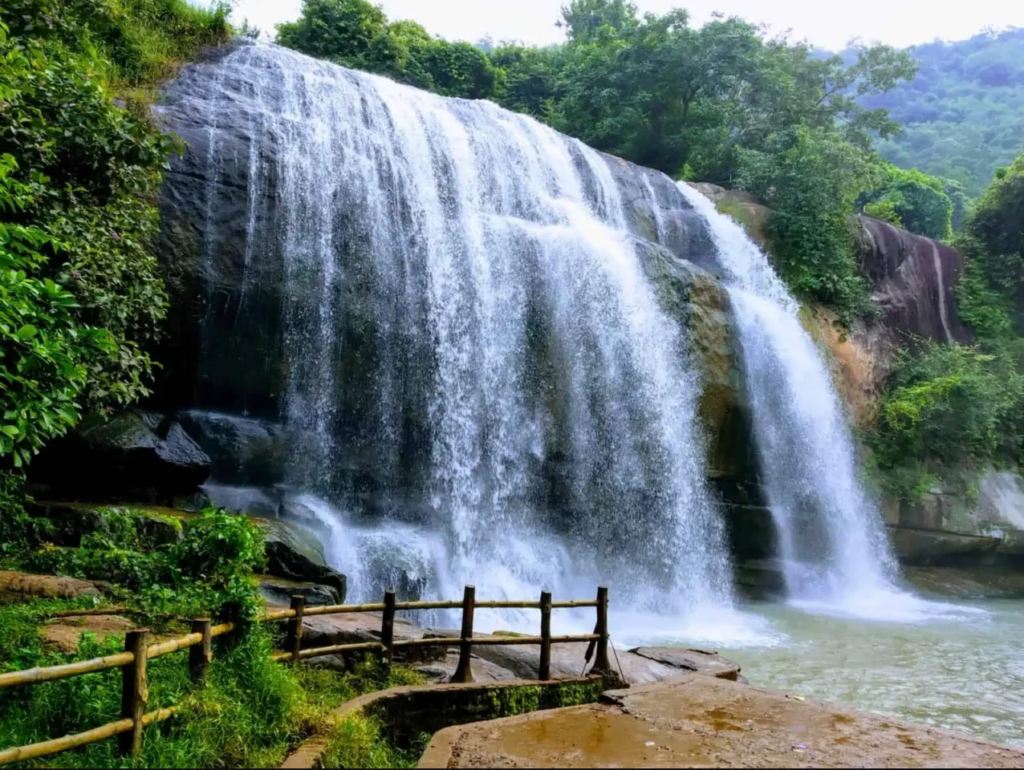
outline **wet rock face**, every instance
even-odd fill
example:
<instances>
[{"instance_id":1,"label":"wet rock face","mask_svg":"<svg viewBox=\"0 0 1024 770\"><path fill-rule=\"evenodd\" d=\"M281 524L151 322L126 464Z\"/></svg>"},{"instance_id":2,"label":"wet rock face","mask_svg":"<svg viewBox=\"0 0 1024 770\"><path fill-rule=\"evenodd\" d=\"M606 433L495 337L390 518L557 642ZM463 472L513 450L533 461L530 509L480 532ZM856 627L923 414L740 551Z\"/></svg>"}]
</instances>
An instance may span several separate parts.
<instances>
[{"instance_id":1,"label":"wet rock face","mask_svg":"<svg viewBox=\"0 0 1024 770\"><path fill-rule=\"evenodd\" d=\"M220 484L256 486L270 486L283 481L287 444L283 428L277 423L234 415L190 409L177 417L186 431L211 459L211 478Z\"/></svg>"},{"instance_id":2,"label":"wet rock face","mask_svg":"<svg viewBox=\"0 0 1024 770\"><path fill-rule=\"evenodd\" d=\"M210 474L210 459L188 435L177 421L163 414L128 409L111 417L99 416L88 418L71 434L49 445L32 464L30 478L37 497L51 499L174 504L195 496L199 487Z\"/></svg>"},{"instance_id":3,"label":"wet rock face","mask_svg":"<svg viewBox=\"0 0 1024 770\"><path fill-rule=\"evenodd\" d=\"M264 530L269 575L287 580L314 583L334 589L340 603L344 602L347 592L347 577L328 567L322 544L316 532L296 523L270 519L256 519L256 523Z\"/></svg>"},{"instance_id":4,"label":"wet rock face","mask_svg":"<svg viewBox=\"0 0 1024 770\"><path fill-rule=\"evenodd\" d=\"M859 217L861 233L858 239L860 269L871 285L873 298L882 311L881 324L896 333L904 344L911 335L943 342L969 342L972 337L958 316L955 286L963 267L963 256L957 251L943 244L905 231L885 222L867 217Z\"/></svg>"},{"instance_id":5,"label":"wet rock face","mask_svg":"<svg viewBox=\"0 0 1024 770\"><path fill-rule=\"evenodd\" d=\"M973 499L957 491L936 487L916 502L892 503L887 511L887 519L897 553L904 563L917 565L1006 566L1019 567L1024 564L1024 479L1013 473L990 471L977 480L978 494Z\"/></svg>"},{"instance_id":6,"label":"wet rock face","mask_svg":"<svg viewBox=\"0 0 1024 770\"><path fill-rule=\"evenodd\" d=\"M179 415L185 428L211 458L212 480L219 485L254 486L264 490L287 481L327 497L351 500L360 516L372 518L385 514L403 521L427 521L430 500L421 492L432 483L424 457L433 440L429 400L436 361L424 353L426 336L408 324L415 313L403 313L398 324L372 309L387 300L372 275L381 260L365 254L367 243L357 213L347 214L345 206L355 198L341 190L336 194L338 216L332 234L345 280L339 281L332 349L307 365L287 352L304 341L287 337L287 314L310 315L308 294L318 288L296 282L294 245L284 242L285 222L298 212L285 210L288 135L267 128L271 106L282 102L281 83L263 82L261 94L218 58L231 53L231 48L181 72L154 113L158 123L183 138L188 150L173 161L162 192L159 251L172 300L157 404ZM626 225L649 274L676 303L674 315L690 327L705 389L700 408L712 449L712 474L731 478L746 473L747 440L735 351L724 293L713 276L700 271L713 266L714 248L704 223L666 175L606 155L620 196ZM303 407L289 391L289 383L310 379L319 365L335 391L316 405L329 414L335 451L326 481L302 463L286 463L288 451L315 442L307 435L285 432L286 411ZM543 469L529 471L563 489L561 462L569 452L550 451ZM400 394L403 406L378 419L384 391ZM553 356L534 340L529 356L544 365ZM380 425L387 423L391 456L383 457ZM564 373L544 371L542 379L559 387ZM540 320L536 340L549 340Z\"/></svg>"}]
</instances>

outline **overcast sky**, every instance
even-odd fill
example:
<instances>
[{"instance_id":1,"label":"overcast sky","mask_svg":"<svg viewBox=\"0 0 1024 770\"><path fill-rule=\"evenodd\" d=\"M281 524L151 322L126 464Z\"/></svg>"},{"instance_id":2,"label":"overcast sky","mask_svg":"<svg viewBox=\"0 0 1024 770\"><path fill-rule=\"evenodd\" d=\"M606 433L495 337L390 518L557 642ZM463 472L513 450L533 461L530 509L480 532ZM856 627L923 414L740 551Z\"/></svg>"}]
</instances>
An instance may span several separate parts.
<instances>
[{"instance_id":1,"label":"overcast sky","mask_svg":"<svg viewBox=\"0 0 1024 770\"><path fill-rule=\"evenodd\" d=\"M987 27L1024 26L1024 0L857 0L851 3L820 0L634 0L641 11L663 12L674 7L686 7L698 23L704 23L715 10L767 25L774 34L791 30L794 37L824 48L838 51L852 38L886 43L902 47L939 38L950 40L965 39ZM556 25L564 0L378 0L391 20L412 19L422 24L430 33L449 39L476 41L488 35L496 41L515 40L536 44L559 42L563 37ZM235 21L245 18L271 34L276 23L297 17L302 0L236 0Z\"/></svg>"}]
</instances>

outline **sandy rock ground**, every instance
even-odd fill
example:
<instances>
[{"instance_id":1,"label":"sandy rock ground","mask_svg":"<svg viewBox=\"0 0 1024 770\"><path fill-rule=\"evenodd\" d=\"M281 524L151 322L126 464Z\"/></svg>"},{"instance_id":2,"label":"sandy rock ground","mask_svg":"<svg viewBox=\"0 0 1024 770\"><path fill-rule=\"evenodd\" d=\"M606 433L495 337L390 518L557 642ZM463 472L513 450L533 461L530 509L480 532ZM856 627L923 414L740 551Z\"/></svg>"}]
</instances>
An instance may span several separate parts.
<instances>
[{"instance_id":1,"label":"sandy rock ground","mask_svg":"<svg viewBox=\"0 0 1024 770\"><path fill-rule=\"evenodd\" d=\"M600 704L542 712L451 728L438 732L420 761L420 768L508 767L666 767L1024 767L1024 752L970 738L907 724L881 716L847 711L704 675L690 675L682 679L608 693Z\"/></svg>"}]
</instances>

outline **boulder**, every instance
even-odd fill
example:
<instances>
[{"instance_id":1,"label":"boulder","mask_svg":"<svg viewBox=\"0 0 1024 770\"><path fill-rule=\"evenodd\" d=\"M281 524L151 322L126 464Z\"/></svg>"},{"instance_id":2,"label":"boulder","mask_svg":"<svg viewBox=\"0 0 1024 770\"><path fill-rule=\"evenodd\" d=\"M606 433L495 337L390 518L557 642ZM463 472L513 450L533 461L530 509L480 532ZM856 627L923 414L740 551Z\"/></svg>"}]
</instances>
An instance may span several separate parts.
<instances>
[{"instance_id":1,"label":"boulder","mask_svg":"<svg viewBox=\"0 0 1024 770\"><path fill-rule=\"evenodd\" d=\"M347 577L328 567L321 543L314 532L293 522L273 519L252 519L264 530L269 573L273 576L295 581L321 584L335 589L340 597L338 603L343 603L347 592Z\"/></svg>"},{"instance_id":2,"label":"boulder","mask_svg":"<svg viewBox=\"0 0 1024 770\"><path fill-rule=\"evenodd\" d=\"M737 681L741 670L738 665L722 657L718 653L696 649L653 647L641 647L630 651L631 653L659 662L685 672L700 673L718 678Z\"/></svg>"},{"instance_id":3,"label":"boulder","mask_svg":"<svg viewBox=\"0 0 1024 770\"><path fill-rule=\"evenodd\" d=\"M37 575L11 571L0 571L0 602L27 602L43 598L48 599L67 599L83 597L100 597L111 588L109 584L98 581L91 581L45 575Z\"/></svg>"},{"instance_id":4,"label":"boulder","mask_svg":"<svg viewBox=\"0 0 1024 770\"><path fill-rule=\"evenodd\" d=\"M959 317L955 287L963 266L963 255L946 245L906 231L880 220L861 216L859 220L858 255L861 271L871 285L873 300L882 311L881 324L900 335L902 343L914 336L944 342L971 342L971 336Z\"/></svg>"},{"instance_id":5,"label":"boulder","mask_svg":"<svg viewBox=\"0 0 1024 770\"><path fill-rule=\"evenodd\" d=\"M894 549L900 561L908 564L919 565L978 563L993 557L1000 544L1000 539L992 536L962 534L944 531L889 527Z\"/></svg>"},{"instance_id":6,"label":"boulder","mask_svg":"<svg viewBox=\"0 0 1024 770\"><path fill-rule=\"evenodd\" d=\"M648 683L668 679L692 672L691 665L697 665L697 657L692 653L688 658L683 650L677 655L669 650L662 655L663 660L657 658L661 648L645 648L649 655L640 655L633 651L619 650L609 653L614 675L620 672L628 685ZM540 647L531 645L487 645L474 648L474 655L501 669L512 673L517 679L536 679L539 671ZM551 675L555 678L568 678L580 676L591 668L585 657L588 645L584 643L564 643L551 646ZM458 636L458 631L449 630L436 632L443 636ZM702 664L706 672L711 672L712 663ZM737 675L740 667L729 664ZM493 636L485 634L474 634L478 637ZM704 653L720 660L714 653Z\"/></svg>"},{"instance_id":7,"label":"boulder","mask_svg":"<svg viewBox=\"0 0 1024 770\"><path fill-rule=\"evenodd\" d=\"M474 654L471 657L471 667L474 683L484 683L515 680L518 678L513 672ZM456 649L449 649L444 658L432 664L418 667L418 672L437 684L448 684L457 669L460 656Z\"/></svg>"},{"instance_id":8,"label":"boulder","mask_svg":"<svg viewBox=\"0 0 1024 770\"><path fill-rule=\"evenodd\" d=\"M136 627L134 623L126 618L115 615L95 615L90 616L59 618L49 621L38 630L44 642L55 647L65 654L76 653L83 634L92 634L98 642L112 636L122 636Z\"/></svg>"},{"instance_id":9,"label":"boulder","mask_svg":"<svg viewBox=\"0 0 1024 770\"><path fill-rule=\"evenodd\" d=\"M964 600L1007 599L1019 600L1024 598L1024 572L1017 570L1009 570L999 567L990 567L974 565L963 568L946 566L917 566L909 565L901 568L901 577L915 589L933 594Z\"/></svg>"},{"instance_id":10,"label":"boulder","mask_svg":"<svg viewBox=\"0 0 1024 770\"><path fill-rule=\"evenodd\" d=\"M918 565L953 564L964 566L998 562L1020 567L1024 551L1024 478L1007 471L988 471L976 479L978 494L972 497L958 490L935 487L915 502L901 501L890 507L887 520L892 533L895 550L903 562Z\"/></svg>"},{"instance_id":11,"label":"boulder","mask_svg":"<svg viewBox=\"0 0 1024 770\"><path fill-rule=\"evenodd\" d=\"M345 613L334 615L318 615L304 618L302 647L306 649L346 644L354 644L381 641L382 616L378 613ZM434 663L445 660L447 649L439 647L412 647L396 650L395 659L403 662ZM394 625L394 639L399 641L440 635L420 627L402 617L396 617ZM342 656L326 656L314 659L317 664L345 670L351 662Z\"/></svg>"},{"instance_id":12,"label":"boulder","mask_svg":"<svg viewBox=\"0 0 1024 770\"><path fill-rule=\"evenodd\" d=\"M318 605L338 605L343 601L337 588L330 586L306 582L299 582L271 576L257 576L260 592L262 596L269 605L288 607L293 596L300 595L304 597L307 606Z\"/></svg>"},{"instance_id":13,"label":"boulder","mask_svg":"<svg viewBox=\"0 0 1024 770\"><path fill-rule=\"evenodd\" d=\"M211 459L211 480L218 484L257 486L268 486L282 482L286 459L287 445L283 427L274 422L230 414L197 410L189 410L179 414L178 418L186 431Z\"/></svg>"},{"instance_id":14,"label":"boulder","mask_svg":"<svg viewBox=\"0 0 1024 770\"><path fill-rule=\"evenodd\" d=\"M216 507L226 509L234 513L250 516L270 519L283 518L292 518L284 508L284 496L281 490L274 488L267 488L235 486L208 483L204 485L204 490Z\"/></svg>"},{"instance_id":15,"label":"boulder","mask_svg":"<svg viewBox=\"0 0 1024 770\"><path fill-rule=\"evenodd\" d=\"M36 496L50 499L171 504L177 497L194 496L210 472L210 459L174 419L160 414L135 410L126 410L109 417L95 416L87 417L73 433L48 445L31 466L29 479Z\"/></svg>"}]
</instances>

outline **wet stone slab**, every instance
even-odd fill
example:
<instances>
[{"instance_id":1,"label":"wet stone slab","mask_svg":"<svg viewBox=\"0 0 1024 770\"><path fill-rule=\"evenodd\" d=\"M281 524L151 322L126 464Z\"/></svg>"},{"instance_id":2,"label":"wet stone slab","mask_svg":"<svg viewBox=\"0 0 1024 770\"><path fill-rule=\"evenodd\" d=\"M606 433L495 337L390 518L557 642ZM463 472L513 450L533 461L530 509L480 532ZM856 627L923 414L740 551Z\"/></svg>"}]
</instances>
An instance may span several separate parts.
<instances>
[{"instance_id":1,"label":"wet stone slab","mask_svg":"<svg viewBox=\"0 0 1024 770\"><path fill-rule=\"evenodd\" d=\"M419 763L422 768L502 767L1024 767L1024 752L962 736L907 724L880 716L843 710L696 673L674 681L607 693L599 704L543 712L445 729L437 733Z\"/></svg>"}]
</instances>

